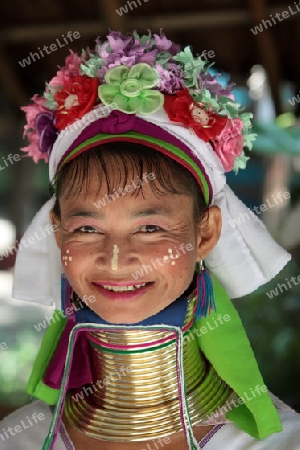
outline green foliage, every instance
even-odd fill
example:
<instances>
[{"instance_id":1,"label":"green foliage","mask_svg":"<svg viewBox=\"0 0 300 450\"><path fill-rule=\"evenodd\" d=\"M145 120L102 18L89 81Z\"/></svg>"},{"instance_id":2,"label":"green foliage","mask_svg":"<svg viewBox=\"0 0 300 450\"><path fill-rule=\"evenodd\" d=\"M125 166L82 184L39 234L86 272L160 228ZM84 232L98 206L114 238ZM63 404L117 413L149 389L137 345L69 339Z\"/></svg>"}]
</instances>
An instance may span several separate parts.
<instances>
[{"instance_id":1,"label":"green foliage","mask_svg":"<svg viewBox=\"0 0 300 450\"><path fill-rule=\"evenodd\" d=\"M299 384L300 362L300 331L299 327L300 319L300 283L296 286L290 281L291 289L288 284L292 276L297 278L300 273L300 267L290 262L285 269L270 282L252 294L236 301L235 305L239 312L255 353L262 373L268 387L273 393L295 409L300 411L300 388ZM277 288L279 284L287 286L287 290L282 287L283 292L272 298L267 297L267 293Z\"/></svg>"}]
</instances>

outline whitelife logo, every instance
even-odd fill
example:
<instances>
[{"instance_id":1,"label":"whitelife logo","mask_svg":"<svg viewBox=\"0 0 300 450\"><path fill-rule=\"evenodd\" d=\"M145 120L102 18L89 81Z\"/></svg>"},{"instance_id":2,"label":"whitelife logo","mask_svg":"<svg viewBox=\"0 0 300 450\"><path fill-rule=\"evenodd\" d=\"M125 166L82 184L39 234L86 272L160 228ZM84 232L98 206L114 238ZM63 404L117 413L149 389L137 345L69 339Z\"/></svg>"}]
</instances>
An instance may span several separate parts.
<instances>
[{"instance_id":1,"label":"whitelife logo","mask_svg":"<svg viewBox=\"0 0 300 450\"><path fill-rule=\"evenodd\" d=\"M38 241L42 240L47 237L54 232L57 231L57 226L48 224L45 228L39 228L39 230L35 231L33 236L26 238L23 237L20 242L20 243L17 242L16 244L0 254L0 261L1 261L5 258L16 253L21 250L25 247L27 248L31 245L33 245Z\"/></svg>"},{"instance_id":2,"label":"whitelife logo","mask_svg":"<svg viewBox=\"0 0 300 450\"><path fill-rule=\"evenodd\" d=\"M295 9L290 5L289 7L288 5L288 10L286 10L280 13L277 12L274 18L272 14L270 14L270 19L262 20L261 24L256 26L253 28L251 28L251 32L256 36L259 32L263 32L265 28L266 29L275 25L279 22L281 22L286 19L300 12L300 0L298 3L294 1Z\"/></svg>"},{"instance_id":3,"label":"whitelife logo","mask_svg":"<svg viewBox=\"0 0 300 450\"><path fill-rule=\"evenodd\" d=\"M2 163L1 161L0 166L0 171L1 171L7 168L11 165L12 165L16 162L20 161L21 160L21 156L18 154L14 154L14 156L11 152L6 158L4 157L2 157L3 162L4 166L3 168Z\"/></svg>"},{"instance_id":4,"label":"whitelife logo","mask_svg":"<svg viewBox=\"0 0 300 450\"><path fill-rule=\"evenodd\" d=\"M277 206L281 203L285 202L290 198L290 194L288 191L284 192L279 191L276 196L272 195L272 199L266 199L264 203L259 206L254 206L252 211L249 207L247 212L238 214L238 216L231 220L229 220L229 223L232 228L235 228L250 220L252 217L256 217L253 211L259 216L262 212L268 211L267 210Z\"/></svg>"},{"instance_id":5,"label":"whitelife logo","mask_svg":"<svg viewBox=\"0 0 300 450\"><path fill-rule=\"evenodd\" d=\"M5 441L19 433L20 433L24 430L28 429L36 424L37 424L45 419L45 415L42 413L38 413L34 412L31 417L27 416L26 417L26 421L25 419L20 421L19 423L12 427L9 427L6 429L3 428L0 434L0 442L5 442ZM14 447L13 444L12 447Z\"/></svg>"},{"instance_id":6,"label":"whitelife logo","mask_svg":"<svg viewBox=\"0 0 300 450\"><path fill-rule=\"evenodd\" d=\"M36 59L40 60L42 58L46 56L43 52L43 51L48 55L53 52L57 50L58 48L62 48L67 45L69 45L69 41L73 43L73 37L74 39L78 39L81 37L79 32L77 31L73 32L69 31L66 38L63 34L62 36L63 40L64 40L65 44L61 43L61 41L57 37L56 41L49 46L44 45L42 50L39 46L38 48L38 52L30 52L29 56L21 61L18 61L18 62L22 68L23 68L30 65L31 63L36 61Z\"/></svg>"}]
</instances>

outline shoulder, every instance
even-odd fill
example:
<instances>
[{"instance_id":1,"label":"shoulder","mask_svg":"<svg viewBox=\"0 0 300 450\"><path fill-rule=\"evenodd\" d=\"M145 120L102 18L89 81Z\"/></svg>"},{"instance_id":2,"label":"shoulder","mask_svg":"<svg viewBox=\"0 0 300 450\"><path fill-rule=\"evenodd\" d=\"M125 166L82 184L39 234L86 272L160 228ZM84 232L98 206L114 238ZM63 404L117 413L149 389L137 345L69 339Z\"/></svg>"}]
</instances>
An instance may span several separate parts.
<instances>
[{"instance_id":1,"label":"shoulder","mask_svg":"<svg viewBox=\"0 0 300 450\"><path fill-rule=\"evenodd\" d=\"M212 431L200 444L202 449L209 450L213 450L221 448L225 450L271 450L300 450L300 415L290 410L279 411L283 428L281 432L272 435L262 440L256 440L238 428L233 423L229 423L222 426L216 426Z\"/></svg>"},{"instance_id":2,"label":"shoulder","mask_svg":"<svg viewBox=\"0 0 300 450\"><path fill-rule=\"evenodd\" d=\"M0 449L4 443L4 448L7 450L40 450L42 447L48 432L52 418L52 413L48 405L41 401L36 401L22 408L21 408L5 418L0 423ZM58 446L56 450L62 450L66 448L63 446Z\"/></svg>"}]
</instances>

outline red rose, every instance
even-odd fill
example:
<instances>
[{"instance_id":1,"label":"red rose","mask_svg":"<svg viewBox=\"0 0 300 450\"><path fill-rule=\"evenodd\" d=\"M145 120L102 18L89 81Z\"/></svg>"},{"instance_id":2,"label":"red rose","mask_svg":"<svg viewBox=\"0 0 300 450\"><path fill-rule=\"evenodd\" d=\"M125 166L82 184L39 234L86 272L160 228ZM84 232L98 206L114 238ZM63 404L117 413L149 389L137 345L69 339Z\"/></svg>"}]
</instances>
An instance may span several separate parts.
<instances>
[{"instance_id":1,"label":"red rose","mask_svg":"<svg viewBox=\"0 0 300 450\"><path fill-rule=\"evenodd\" d=\"M202 105L200 103L194 102L187 89L177 91L176 95L165 95L164 107L171 121L178 122L193 130L197 136L206 142L213 140L221 133L226 123L226 118L210 112Z\"/></svg>"},{"instance_id":2,"label":"red rose","mask_svg":"<svg viewBox=\"0 0 300 450\"><path fill-rule=\"evenodd\" d=\"M240 118L236 118L229 120L228 118L226 125L216 141L213 144L214 149L221 161L223 165L225 172L229 172L234 168L235 158L240 156L242 152L244 144L244 138L242 132L243 126L243 122Z\"/></svg>"},{"instance_id":3,"label":"red rose","mask_svg":"<svg viewBox=\"0 0 300 450\"><path fill-rule=\"evenodd\" d=\"M182 123L187 126L190 126L191 120L190 108L193 103L193 100L189 93L187 89L177 91L176 95L169 95L165 94L164 107L171 121L178 122Z\"/></svg>"},{"instance_id":4,"label":"red rose","mask_svg":"<svg viewBox=\"0 0 300 450\"><path fill-rule=\"evenodd\" d=\"M66 81L63 89L55 93L54 98L58 105L58 108L55 113L55 117L56 121L55 125L60 131L72 123L94 108L96 102L98 90L98 78L91 78L84 76L77 76Z\"/></svg>"}]
</instances>

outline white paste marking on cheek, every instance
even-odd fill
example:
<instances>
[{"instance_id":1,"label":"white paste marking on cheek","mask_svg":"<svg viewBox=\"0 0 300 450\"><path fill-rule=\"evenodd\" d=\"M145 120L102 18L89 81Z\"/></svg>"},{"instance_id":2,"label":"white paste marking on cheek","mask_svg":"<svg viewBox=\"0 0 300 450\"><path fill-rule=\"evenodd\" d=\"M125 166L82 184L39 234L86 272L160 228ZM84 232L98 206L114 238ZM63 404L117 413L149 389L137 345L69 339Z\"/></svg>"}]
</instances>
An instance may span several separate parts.
<instances>
[{"instance_id":1,"label":"white paste marking on cheek","mask_svg":"<svg viewBox=\"0 0 300 450\"><path fill-rule=\"evenodd\" d=\"M118 245L114 244L113 247L112 257L110 263L111 261L111 270L118 270L119 254L119 250L120 252Z\"/></svg>"},{"instance_id":2,"label":"white paste marking on cheek","mask_svg":"<svg viewBox=\"0 0 300 450\"><path fill-rule=\"evenodd\" d=\"M169 257L172 261L171 264L171 265L175 265L177 263L173 260L178 257L176 256L178 255L174 256L173 251L173 250L174 249L170 248L168 249Z\"/></svg>"},{"instance_id":3,"label":"white paste marking on cheek","mask_svg":"<svg viewBox=\"0 0 300 450\"><path fill-rule=\"evenodd\" d=\"M62 258L65 266L69 265L68 264L68 260L70 262L74 259L70 256L63 256ZM66 251L66 254L69 254L70 252L70 251L68 248Z\"/></svg>"}]
</instances>

